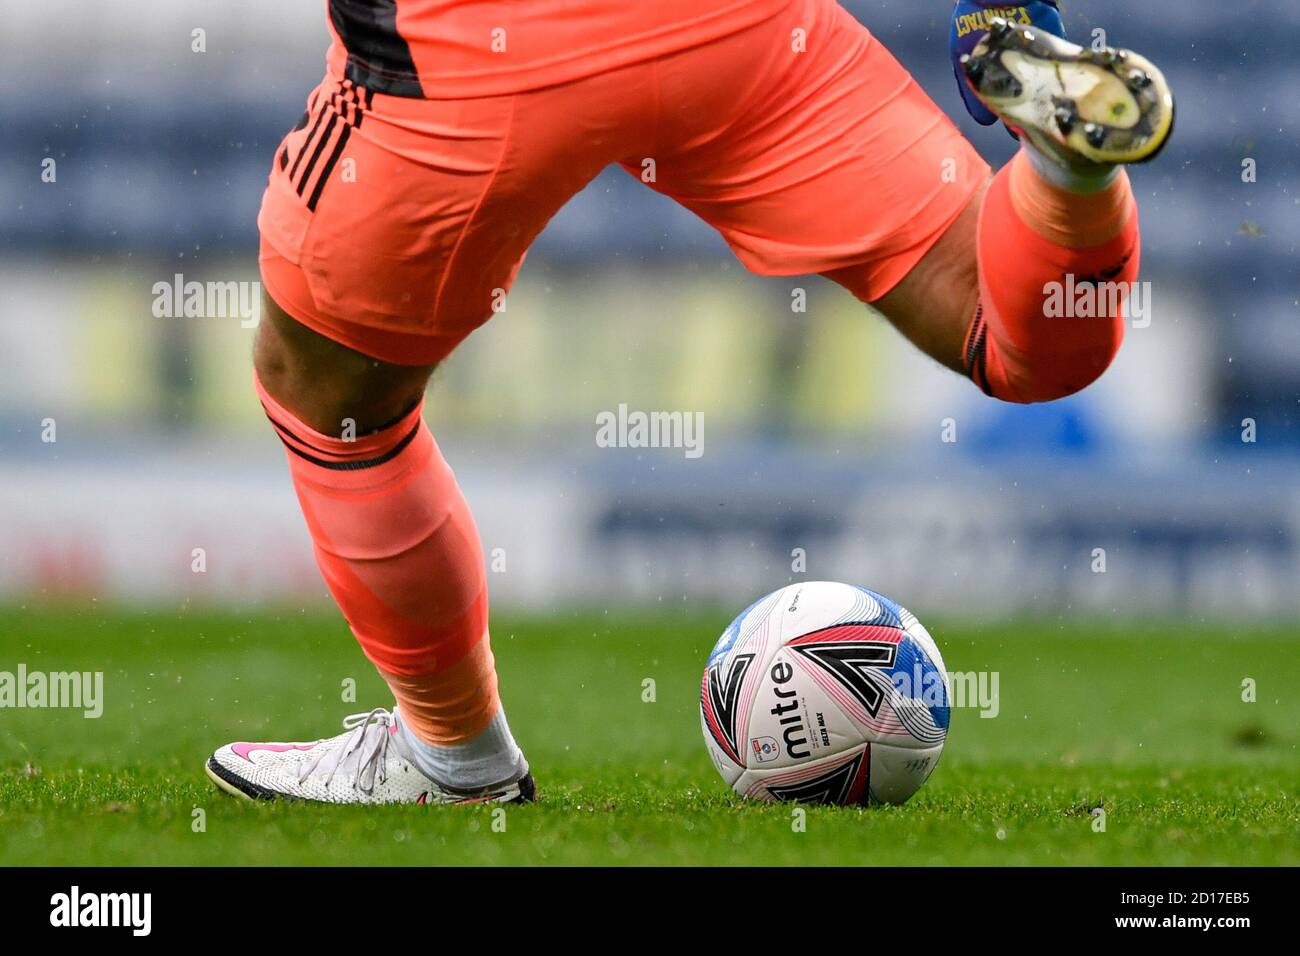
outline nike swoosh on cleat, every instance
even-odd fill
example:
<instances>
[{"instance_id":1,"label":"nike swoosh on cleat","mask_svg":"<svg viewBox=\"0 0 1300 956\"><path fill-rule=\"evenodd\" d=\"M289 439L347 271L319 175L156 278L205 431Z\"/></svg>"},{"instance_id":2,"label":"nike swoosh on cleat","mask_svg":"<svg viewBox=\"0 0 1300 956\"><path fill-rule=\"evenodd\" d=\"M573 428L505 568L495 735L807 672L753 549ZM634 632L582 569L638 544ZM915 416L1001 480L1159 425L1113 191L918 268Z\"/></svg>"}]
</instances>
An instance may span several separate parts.
<instances>
[{"instance_id":1,"label":"nike swoosh on cleat","mask_svg":"<svg viewBox=\"0 0 1300 956\"><path fill-rule=\"evenodd\" d=\"M316 746L318 742L307 744L265 744L240 742L232 745L231 750L242 758L251 763L250 753L255 751L284 752L295 750L307 751Z\"/></svg>"}]
</instances>

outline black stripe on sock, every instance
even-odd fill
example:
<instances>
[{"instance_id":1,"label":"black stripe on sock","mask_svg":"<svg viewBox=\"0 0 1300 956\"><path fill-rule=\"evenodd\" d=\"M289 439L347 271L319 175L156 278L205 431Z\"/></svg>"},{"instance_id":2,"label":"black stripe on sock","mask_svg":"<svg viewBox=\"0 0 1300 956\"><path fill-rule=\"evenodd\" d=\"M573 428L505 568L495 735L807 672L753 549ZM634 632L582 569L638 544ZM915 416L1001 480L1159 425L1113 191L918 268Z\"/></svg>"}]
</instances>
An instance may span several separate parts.
<instances>
[{"instance_id":1,"label":"black stripe on sock","mask_svg":"<svg viewBox=\"0 0 1300 956\"><path fill-rule=\"evenodd\" d=\"M983 317L983 307L981 303L977 308L967 340L964 359L967 372L972 381L987 395L991 395L987 380L986 367L986 350L987 326Z\"/></svg>"},{"instance_id":2,"label":"black stripe on sock","mask_svg":"<svg viewBox=\"0 0 1300 956\"><path fill-rule=\"evenodd\" d=\"M276 420L264 402L259 402L268 420L276 430L295 442L321 454L333 454L330 450L320 448L312 443L302 439L288 428ZM422 398L416 398L396 416L364 434L360 437L371 437L395 426L412 413L422 403Z\"/></svg>"},{"instance_id":3,"label":"black stripe on sock","mask_svg":"<svg viewBox=\"0 0 1300 956\"><path fill-rule=\"evenodd\" d=\"M358 471L380 466L392 460L402 453L414 440L423 422L417 421L414 427L400 442L389 451L375 458L354 462L332 462L317 458L304 452L288 442L281 435L281 439L289 451L312 464L331 470L342 471Z\"/></svg>"},{"instance_id":4,"label":"black stripe on sock","mask_svg":"<svg viewBox=\"0 0 1300 956\"><path fill-rule=\"evenodd\" d=\"M290 440L306 447L322 455L327 455L332 453L328 450L320 448L302 440L288 429L283 426L270 417L268 412L268 419L279 434L282 441L288 443Z\"/></svg>"},{"instance_id":5,"label":"black stripe on sock","mask_svg":"<svg viewBox=\"0 0 1300 956\"><path fill-rule=\"evenodd\" d=\"M986 367L987 341L987 325L981 329L976 348L976 359L975 374L971 377L986 395L992 396L991 388L988 381Z\"/></svg>"},{"instance_id":6,"label":"black stripe on sock","mask_svg":"<svg viewBox=\"0 0 1300 956\"><path fill-rule=\"evenodd\" d=\"M964 347L964 363L968 372L973 368L974 364L977 339L983 328L983 321L982 316L983 312L982 303L977 303L977 307L968 330Z\"/></svg>"}]
</instances>

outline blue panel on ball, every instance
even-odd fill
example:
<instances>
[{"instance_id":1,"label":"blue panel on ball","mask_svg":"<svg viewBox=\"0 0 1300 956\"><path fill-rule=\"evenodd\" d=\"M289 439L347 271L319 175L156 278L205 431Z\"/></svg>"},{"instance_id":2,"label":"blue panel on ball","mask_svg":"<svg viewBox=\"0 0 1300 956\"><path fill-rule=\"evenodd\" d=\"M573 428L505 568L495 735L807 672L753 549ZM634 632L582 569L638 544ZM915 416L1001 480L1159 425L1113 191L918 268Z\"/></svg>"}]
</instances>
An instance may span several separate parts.
<instances>
[{"instance_id":1,"label":"blue panel on ball","mask_svg":"<svg viewBox=\"0 0 1300 956\"><path fill-rule=\"evenodd\" d=\"M739 636L742 623L752 610L772 596L768 594L755 601L732 621L716 643L707 661L706 668L710 668L730 651Z\"/></svg>"},{"instance_id":2,"label":"blue panel on ball","mask_svg":"<svg viewBox=\"0 0 1300 956\"><path fill-rule=\"evenodd\" d=\"M864 587L854 585L855 589L861 592L881 609L877 613L870 615L860 615L853 617L856 623L903 628L901 607L888 598L874 591Z\"/></svg>"},{"instance_id":3,"label":"blue panel on ball","mask_svg":"<svg viewBox=\"0 0 1300 956\"><path fill-rule=\"evenodd\" d=\"M910 636L904 636L898 647L894 667L887 671L890 680L902 696L922 701L928 710L936 728L946 731L950 717L950 705L944 676L921 646Z\"/></svg>"}]
</instances>

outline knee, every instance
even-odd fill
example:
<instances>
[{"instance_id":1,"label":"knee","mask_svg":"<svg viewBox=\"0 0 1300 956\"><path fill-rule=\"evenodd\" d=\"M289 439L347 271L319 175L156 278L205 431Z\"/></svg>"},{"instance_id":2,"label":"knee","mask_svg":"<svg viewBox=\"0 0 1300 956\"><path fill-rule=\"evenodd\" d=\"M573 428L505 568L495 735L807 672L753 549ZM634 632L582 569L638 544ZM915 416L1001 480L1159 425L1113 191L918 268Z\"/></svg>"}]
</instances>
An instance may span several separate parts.
<instances>
[{"instance_id":1,"label":"knee","mask_svg":"<svg viewBox=\"0 0 1300 956\"><path fill-rule=\"evenodd\" d=\"M382 362L334 342L299 323L266 296L254 349L253 363L260 385L278 402L313 429L331 436L350 426L359 434L375 431L401 417L421 400L433 366L403 366Z\"/></svg>"},{"instance_id":2,"label":"knee","mask_svg":"<svg viewBox=\"0 0 1300 956\"><path fill-rule=\"evenodd\" d=\"M253 364L257 377L263 388L279 401L287 404L296 403L313 371L320 372L319 347L314 349L306 334L311 332L291 318L264 292L261 317L254 343ZM324 376L327 390L329 376Z\"/></svg>"},{"instance_id":3,"label":"knee","mask_svg":"<svg viewBox=\"0 0 1300 956\"><path fill-rule=\"evenodd\" d=\"M266 318L267 311L264 305L263 312L263 319L259 326L254 342L253 365L258 380L266 390L276 397L289 393L290 371L290 352L286 344L280 337L272 332Z\"/></svg>"},{"instance_id":4,"label":"knee","mask_svg":"<svg viewBox=\"0 0 1300 956\"><path fill-rule=\"evenodd\" d=\"M949 369L960 372L963 368L963 340L974 314L980 286L975 239L982 191L975 193L962 211L903 278L886 293L871 303L910 341L922 351ZM866 279L859 279L857 285L844 281L845 271L830 276L863 298L868 294ZM870 275L870 267L855 267L859 276Z\"/></svg>"}]
</instances>

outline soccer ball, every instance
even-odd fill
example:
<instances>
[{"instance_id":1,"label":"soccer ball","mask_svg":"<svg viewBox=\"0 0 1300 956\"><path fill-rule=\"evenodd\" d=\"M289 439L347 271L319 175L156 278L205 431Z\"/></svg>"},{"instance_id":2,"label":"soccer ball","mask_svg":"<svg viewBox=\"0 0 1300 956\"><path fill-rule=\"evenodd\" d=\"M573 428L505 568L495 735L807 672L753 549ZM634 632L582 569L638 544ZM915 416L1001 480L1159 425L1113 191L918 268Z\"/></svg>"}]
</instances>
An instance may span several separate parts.
<instances>
[{"instance_id":1,"label":"soccer ball","mask_svg":"<svg viewBox=\"0 0 1300 956\"><path fill-rule=\"evenodd\" d=\"M945 743L952 697L943 661L934 640L914 615L884 596L862 587L830 582L793 583L760 599L732 621L711 652L703 676L700 703L702 727L707 749L722 778L738 793L749 798L835 804L903 803L920 787L936 766Z\"/></svg>"}]
</instances>

